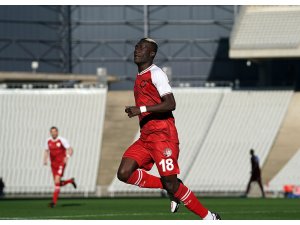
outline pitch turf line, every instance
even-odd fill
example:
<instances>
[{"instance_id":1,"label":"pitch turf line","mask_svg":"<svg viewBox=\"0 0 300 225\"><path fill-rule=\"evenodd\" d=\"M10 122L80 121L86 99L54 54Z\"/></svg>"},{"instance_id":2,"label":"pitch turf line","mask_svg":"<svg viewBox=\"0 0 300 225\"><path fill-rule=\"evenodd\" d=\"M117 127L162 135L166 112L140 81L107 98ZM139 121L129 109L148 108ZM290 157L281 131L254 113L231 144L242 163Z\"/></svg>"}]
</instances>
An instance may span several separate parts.
<instances>
[{"instance_id":1,"label":"pitch turf line","mask_svg":"<svg viewBox=\"0 0 300 225\"><path fill-rule=\"evenodd\" d=\"M119 213L113 214L115 213L110 213L108 214L97 214L85 215L81 215L57 216L44 216L34 217L9 217L1 218L0 216L0 219L10 219L14 220L31 219L49 219L72 218L91 217L109 217L132 216L147 216L158 215L163 216L172 214L170 213ZM179 214L184 215L188 214L190 213L181 213Z\"/></svg>"},{"instance_id":2,"label":"pitch turf line","mask_svg":"<svg viewBox=\"0 0 300 225\"><path fill-rule=\"evenodd\" d=\"M0 217L0 219L7 220L20 220L41 219L67 219L78 218L82 218L87 217L85 218L96 217L111 217L132 216L151 216L156 215L163 216L173 214L171 213L114 213L107 213L105 214L97 214L83 215L55 216L49 216L29 217ZM296 214L300 213L300 211L298 210L278 211L273 211L267 210L269 211L250 211L252 212L247 211L241 212L243 211L233 213L231 212L219 212L221 215L224 214L245 215L243 214L263 214L284 213L291 213ZM181 215L187 215L191 213L189 213L178 213Z\"/></svg>"}]
</instances>

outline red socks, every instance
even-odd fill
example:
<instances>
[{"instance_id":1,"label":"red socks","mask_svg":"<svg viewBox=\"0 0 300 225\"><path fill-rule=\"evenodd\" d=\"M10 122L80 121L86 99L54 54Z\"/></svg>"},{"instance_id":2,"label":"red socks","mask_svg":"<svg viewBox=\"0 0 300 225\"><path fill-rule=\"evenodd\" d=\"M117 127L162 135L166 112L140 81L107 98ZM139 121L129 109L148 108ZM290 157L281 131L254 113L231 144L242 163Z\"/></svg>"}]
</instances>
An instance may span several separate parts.
<instances>
[{"instance_id":1,"label":"red socks","mask_svg":"<svg viewBox=\"0 0 300 225\"><path fill-rule=\"evenodd\" d=\"M69 179L64 181L63 180L60 182L60 186L64 186L68 184L73 182L73 179Z\"/></svg>"},{"instance_id":2,"label":"red socks","mask_svg":"<svg viewBox=\"0 0 300 225\"><path fill-rule=\"evenodd\" d=\"M159 177L154 176L149 174L145 171L141 169L138 169L134 171L131 176L127 181L128 184L130 184L138 186L142 188L158 188L163 189L162 183Z\"/></svg>"},{"instance_id":3,"label":"red socks","mask_svg":"<svg viewBox=\"0 0 300 225\"><path fill-rule=\"evenodd\" d=\"M208 214L208 210L201 204L192 191L187 188L186 186L181 183L177 191L174 196L176 198L181 200L188 209L198 215L202 218L206 217ZM158 188L163 189L162 183L159 177L154 176L149 174L145 171L141 169L137 169L137 170L133 172L131 176L127 181L128 184L130 184L138 186L142 188Z\"/></svg>"},{"instance_id":4,"label":"red socks","mask_svg":"<svg viewBox=\"0 0 300 225\"><path fill-rule=\"evenodd\" d=\"M188 209L198 215L202 218L206 217L208 214L208 210L201 204L192 191L187 188L186 186L181 183L177 191L174 196L176 198L181 200ZM154 176L149 174L145 171L141 169L137 169L137 170L133 172L131 176L127 181L128 184L130 184L138 186L142 188L158 188L163 189L162 183L159 177Z\"/></svg>"},{"instance_id":5,"label":"red socks","mask_svg":"<svg viewBox=\"0 0 300 225\"><path fill-rule=\"evenodd\" d=\"M57 201L60 191L60 187L73 182L73 179L69 179L67 180L59 182L61 183L56 183L55 185L55 189L53 195L52 201L55 205L57 202Z\"/></svg>"},{"instance_id":6,"label":"red socks","mask_svg":"<svg viewBox=\"0 0 300 225\"><path fill-rule=\"evenodd\" d=\"M54 190L52 202L55 204L57 203L58 195L59 197L60 188L60 184L55 184L55 192Z\"/></svg>"},{"instance_id":7,"label":"red socks","mask_svg":"<svg viewBox=\"0 0 300 225\"><path fill-rule=\"evenodd\" d=\"M201 204L192 191L187 188L186 186L181 183L175 195L176 198L181 200L188 209L198 215L202 218L203 218L208 214L208 210Z\"/></svg>"}]
</instances>

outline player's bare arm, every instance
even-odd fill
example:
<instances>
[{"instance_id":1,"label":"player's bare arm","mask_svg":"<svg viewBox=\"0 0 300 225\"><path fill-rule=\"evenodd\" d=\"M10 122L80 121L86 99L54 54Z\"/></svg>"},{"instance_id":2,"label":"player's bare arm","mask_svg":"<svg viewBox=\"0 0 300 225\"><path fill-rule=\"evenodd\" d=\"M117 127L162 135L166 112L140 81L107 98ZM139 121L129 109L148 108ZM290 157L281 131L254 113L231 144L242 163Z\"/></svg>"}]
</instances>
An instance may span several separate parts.
<instances>
[{"instance_id":1,"label":"player's bare arm","mask_svg":"<svg viewBox=\"0 0 300 225\"><path fill-rule=\"evenodd\" d=\"M71 146L70 148L66 149L66 156L64 161L66 164L68 160L73 154L73 150Z\"/></svg>"},{"instance_id":2,"label":"player's bare arm","mask_svg":"<svg viewBox=\"0 0 300 225\"><path fill-rule=\"evenodd\" d=\"M158 104L150 106L145 106L147 112L156 113L162 113L170 111L174 111L176 107L176 102L173 94L171 92L170 94L164 95L162 98L162 102ZM129 118L131 118L140 114L141 114L141 111L140 107L134 106L126 106L125 111L128 115Z\"/></svg>"},{"instance_id":3,"label":"player's bare arm","mask_svg":"<svg viewBox=\"0 0 300 225\"><path fill-rule=\"evenodd\" d=\"M67 156L71 157L73 154L73 148L71 147L66 150L67 152Z\"/></svg>"},{"instance_id":4,"label":"player's bare arm","mask_svg":"<svg viewBox=\"0 0 300 225\"><path fill-rule=\"evenodd\" d=\"M43 163L45 166L48 164L49 152L49 151L47 148L44 152Z\"/></svg>"}]
</instances>

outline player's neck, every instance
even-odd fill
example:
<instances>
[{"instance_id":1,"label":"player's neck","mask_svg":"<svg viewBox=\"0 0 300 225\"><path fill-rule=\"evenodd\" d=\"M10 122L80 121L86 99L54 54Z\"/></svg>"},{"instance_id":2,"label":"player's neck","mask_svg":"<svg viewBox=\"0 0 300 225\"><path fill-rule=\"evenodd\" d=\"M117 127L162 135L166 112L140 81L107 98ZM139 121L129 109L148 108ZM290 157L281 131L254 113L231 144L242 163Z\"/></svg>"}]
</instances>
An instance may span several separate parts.
<instances>
[{"instance_id":1,"label":"player's neck","mask_svg":"<svg viewBox=\"0 0 300 225\"><path fill-rule=\"evenodd\" d=\"M153 63L153 61L149 61L151 62L148 62L141 64L138 65L138 72L140 73L150 67Z\"/></svg>"}]
</instances>

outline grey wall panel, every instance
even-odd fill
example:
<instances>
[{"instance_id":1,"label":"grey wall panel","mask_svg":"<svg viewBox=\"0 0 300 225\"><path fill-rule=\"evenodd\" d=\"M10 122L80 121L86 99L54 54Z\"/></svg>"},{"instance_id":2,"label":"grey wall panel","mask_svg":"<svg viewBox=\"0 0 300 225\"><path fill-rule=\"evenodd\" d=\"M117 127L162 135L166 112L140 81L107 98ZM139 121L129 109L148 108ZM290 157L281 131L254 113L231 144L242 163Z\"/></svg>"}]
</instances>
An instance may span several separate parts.
<instances>
[{"instance_id":1,"label":"grey wall panel","mask_svg":"<svg viewBox=\"0 0 300 225\"><path fill-rule=\"evenodd\" d=\"M59 22L58 13L59 7L51 6L1 6L0 9L0 62L1 60L0 70L17 71L31 71L31 61L35 60L40 61L40 65L39 70L45 72L61 72L60 53L60 49L61 41L58 30L59 30Z\"/></svg>"},{"instance_id":2,"label":"grey wall panel","mask_svg":"<svg viewBox=\"0 0 300 225\"><path fill-rule=\"evenodd\" d=\"M135 43L131 40L137 40L143 37L143 6L83 6L75 10L72 16L72 21L80 21L73 32L72 39L82 41L79 48L74 49L74 54L83 58L83 61L76 63L73 71L76 73L86 71L95 74L97 67L106 67L109 73L121 76L133 76L137 70L132 62L133 57L132 57L134 45ZM91 43L85 44L87 40L101 41L101 43ZM95 21L101 23L96 25ZM98 62L90 62L97 60L98 58ZM135 23L135 25L131 25L131 23Z\"/></svg>"},{"instance_id":3,"label":"grey wall panel","mask_svg":"<svg viewBox=\"0 0 300 225\"><path fill-rule=\"evenodd\" d=\"M95 74L97 67L106 67L109 74L134 78L137 71L132 61L135 42L144 36L144 6L70 6L71 13L70 22L66 16L66 6L0 6L0 70L30 70L30 61L39 59L41 63L39 70L45 72L66 72L67 56L72 58L72 73ZM221 71L214 69L216 62L224 66L229 60L226 54L220 52L221 47L229 36L234 19L233 6L148 6L150 37L155 38L159 44L159 51L155 62L160 66L171 66L174 77L196 75L201 81L215 77L225 80L227 75L232 74L233 68L225 66L222 77L212 73ZM8 47L1 49L8 43L3 39L24 41L10 43ZM71 34L70 39L66 36L68 22L71 26ZM127 81L122 84L113 86L129 88ZM4 20L22 21L26 23L3 22ZM27 44L28 39L37 40ZM13 60L18 57L24 60ZM67 51L69 46L73 51ZM6 56L9 59L3 60Z\"/></svg>"}]
</instances>

